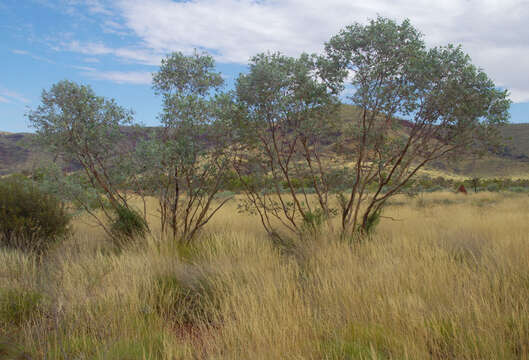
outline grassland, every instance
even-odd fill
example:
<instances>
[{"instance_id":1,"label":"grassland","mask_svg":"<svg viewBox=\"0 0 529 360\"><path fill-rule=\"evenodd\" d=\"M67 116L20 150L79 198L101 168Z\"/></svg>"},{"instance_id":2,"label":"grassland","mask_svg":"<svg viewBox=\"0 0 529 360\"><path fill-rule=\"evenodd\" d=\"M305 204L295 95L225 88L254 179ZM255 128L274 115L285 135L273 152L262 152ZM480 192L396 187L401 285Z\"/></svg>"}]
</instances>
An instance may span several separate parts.
<instances>
[{"instance_id":1,"label":"grassland","mask_svg":"<svg viewBox=\"0 0 529 360\"><path fill-rule=\"evenodd\" d=\"M115 253L102 233L82 219L76 220L74 236L42 259L11 250L0 250L0 358L16 358L23 355L33 359L437 359L529 359L529 197L525 194L478 193L466 196L447 193L431 193L412 199L404 196L393 200L376 232L369 241L354 245L337 241L332 234L322 234L321 239L300 241L290 252L282 252L266 238L257 218L237 213L237 203L233 201L211 222L193 248L180 248L154 234L145 245Z\"/></svg>"}]
</instances>

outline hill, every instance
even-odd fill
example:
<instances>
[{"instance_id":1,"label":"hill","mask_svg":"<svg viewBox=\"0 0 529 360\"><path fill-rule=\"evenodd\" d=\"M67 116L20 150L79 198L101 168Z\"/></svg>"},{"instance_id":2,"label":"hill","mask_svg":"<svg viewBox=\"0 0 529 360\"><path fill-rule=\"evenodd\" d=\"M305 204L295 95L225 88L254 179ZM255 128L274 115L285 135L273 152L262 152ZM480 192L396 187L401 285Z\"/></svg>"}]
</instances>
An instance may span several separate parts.
<instances>
[{"instance_id":1,"label":"hill","mask_svg":"<svg viewBox=\"0 0 529 360\"><path fill-rule=\"evenodd\" d=\"M524 123L520 124L508 124L501 129L504 145L500 151L493 153L491 152L480 158L469 158L460 160L456 162L438 162L432 165L437 169L465 176L496 177L529 177L529 123Z\"/></svg>"},{"instance_id":2,"label":"hill","mask_svg":"<svg viewBox=\"0 0 529 360\"><path fill-rule=\"evenodd\" d=\"M452 161L444 160L431 163L428 169L422 172L434 177L439 176L459 177L462 176L466 177L470 176L487 177L520 177L529 178L529 123L523 123L521 124L508 124L501 129L501 133L503 146L499 152L490 152L483 157L461 158L456 161ZM359 116L357 110L352 106L342 106L342 118L353 118ZM402 120L405 126L406 121Z\"/></svg>"},{"instance_id":3,"label":"hill","mask_svg":"<svg viewBox=\"0 0 529 360\"><path fill-rule=\"evenodd\" d=\"M440 161L433 163L428 171L432 174L448 176L513 177L529 177L529 123L522 124L508 124L501 130L504 138L504 146L499 153L490 153L481 158L467 158L456 161ZM0 176L16 172L29 171L40 166L44 163L53 160L52 155L43 150L33 141L34 135L30 133L9 133L0 131ZM355 116L355 109L350 106L343 106L342 111L343 118ZM73 169L79 168L74 164L67 164L66 168ZM135 129L136 136L127 137L131 139L137 139L138 133Z\"/></svg>"},{"instance_id":4,"label":"hill","mask_svg":"<svg viewBox=\"0 0 529 360\"><path fill-rule=\"evenodd\" d=\"M35 144L31 140L34 135L30 133L12 133L0 132L0 175L29 170L38 166L45 161L52 160L52 156L43 151Z\"/></svg>"},{"instance_id":5,"label":"hill","mask_svg":"<svg viewBox=\"0 0 529 360\"><path fill-rule=\"evenodd\" d=\"M521 124L511 124L507 126L503 129L503 135L507 138L506 145L511 154L520 159L529 160L529 123L523 123Z\"/></svg>"}]
</instances>

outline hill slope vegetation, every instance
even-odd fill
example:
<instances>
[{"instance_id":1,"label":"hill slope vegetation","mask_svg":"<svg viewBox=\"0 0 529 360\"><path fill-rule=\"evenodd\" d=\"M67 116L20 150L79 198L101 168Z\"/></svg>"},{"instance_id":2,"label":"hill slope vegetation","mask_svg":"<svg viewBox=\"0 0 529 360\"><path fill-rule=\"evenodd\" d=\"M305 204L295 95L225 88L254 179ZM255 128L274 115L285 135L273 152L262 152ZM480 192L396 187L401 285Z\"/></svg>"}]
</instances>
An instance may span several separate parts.
<instances>
[{"instance_id":1,"label":"hill slope vegetation","mask_svg":"<svg viewBox=\"0 0 529 360\"><path fill-rule=\"evenodd\" d=\"M514 176L514 177L525 176L529 174L529 123L509 124L501 129L504 140L504 146L501 151L494 153L490 152L481 158L469 158L451 162L439 161L433 164L432 170L439 171L448 175L474 176L489 177ZM13 173L30 171L53 159L52 155L33 142L34 135L30 133L9 133L0 131L0 175L5 175ZM343 105L342 110L342 117L350 117L355 115L355 109L351 106ZM65 164L65 169L74 170L78 169L78 164Z\"/></svg>"}]
</instances>

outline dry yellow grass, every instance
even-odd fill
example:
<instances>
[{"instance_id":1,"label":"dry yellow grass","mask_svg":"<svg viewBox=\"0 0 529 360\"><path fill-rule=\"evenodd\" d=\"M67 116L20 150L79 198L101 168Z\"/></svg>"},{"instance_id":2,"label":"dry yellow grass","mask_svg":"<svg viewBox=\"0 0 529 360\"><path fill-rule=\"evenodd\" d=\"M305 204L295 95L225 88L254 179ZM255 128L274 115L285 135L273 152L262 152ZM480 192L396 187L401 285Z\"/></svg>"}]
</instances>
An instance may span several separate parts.
<instances>
[{"instance_id":1,"label":"dry yellow grass","mask_svg":"<svg viewBox=\"0 0 529 360\"><path fill-rule=\"evenodd\" d=\"M257 218L238 213L235 201L230 203L210 224L192 249L183 249L152 237L144 247L112 253L101 231L79 222L75 236L40 262L19 252L2 250L0 254L0 288L21 294L36 293L43 297L34 305L18 305L29 309L18 321L7 322L8 313L1 304L0 323L0 357L5 353L27 352L34 358L61 359L357 359L528 359L529 355L529 196L483 193L466 196L436 192L414 199L396 197L384 215L397 220L383 219L372 239L354 246L335 240L329 233L318 240L299 243L291 253L282 253L268 241Z\"/></svg>"}]
</instances>

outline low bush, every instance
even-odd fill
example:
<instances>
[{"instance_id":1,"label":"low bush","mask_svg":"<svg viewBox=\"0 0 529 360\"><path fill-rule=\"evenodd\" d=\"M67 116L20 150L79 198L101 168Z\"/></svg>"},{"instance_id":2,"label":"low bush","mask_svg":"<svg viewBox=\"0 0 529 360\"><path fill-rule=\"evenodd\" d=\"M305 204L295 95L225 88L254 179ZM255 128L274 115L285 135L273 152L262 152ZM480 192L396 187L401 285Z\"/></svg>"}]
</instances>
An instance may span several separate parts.
<instances>
[{"instance_id":1,"label":"low bush","mask_svg":"<svg viewBox=\"0 0 529 360\"><path fill-rule=\"evenodd\" d=\"M0 245L41 253L48 249L50 245L65 237L69 232L70 217L67 212L65 204L53 196L40 190L36 184L23 177L16 176L0 180Z\"/></svg>"},{"instance_id":2,"label":"low bush","mask_svg":"<svg viewBox=\"0 0 529 360\"><path fill-rule=\"evenodd\" d=\"M524 193L529 192L529 188L520 186L513 186L508 188L508 191L516 193Z\"/></svg>"},{"instance_id":3,"label":"low bush","mask_svg":"<svg viewBox=\"0 0 529 360\"><path fill-rule=\"evenodd\" d=\"M148 231L148 225L142 216L137 211L121 206L114 210L115 214L115 219L111 226L111 231L115 241L116 241L116 245L122 246L134 240L140 239L144 239Z\"/></svg>"},{"instance_id":4,"label":"low bush","mask_svg":"<svg viewBox=\"0 0 529 360\"><path fill-rule=\"evenodd\" d=\"M173 321L179 325L194 325L198 323L214 323L220 306L220 301L212 285L204 275L200 274L193 276L185 275L187 276L165 275L156 277L153 282L149 292L151 303L157 313L164 318Z\"/></svg>"},{"instance_id":5,"label":"low bush","mask_svg":"<svg viewBox=\"0 0 529 360\"><path fill-rule=\"evenodd\" d=\"M345 331L341 331L341 333L323 341L321 345L321 351L326 359L372 359L370 358L382 359L401 358L402 354L398 341L382 328L374 325L364 325L356 324Z\"/></svg>"},{"instance_id":6,"label":"low bush","mask_svg":"<svg viewBox=\"0 0 529 360\"><path fill-rule=\"evenodd\" d=\"M0 290L0 323L17 326L30 319L41 310L42 300L42 295L38 292L23 290L7 289L9 290Z\"/></svg>"},{"instance_id":7,"label":"low bush","mask_svg":"<svg viewBox=\"0 0 529 360\"><path fill-rule=\"evenodd\" d=\"M25 352L10 339L6 338L0 338L0 359L13 360L32 360L29 354Z\"/></svg>"},{"instance_id":8,"label":"low bush","mask_svg":"<svg viewBox=\"0 0 529 360\"><path fill-rule=\"evenodd\" d=\"M486 190L492 192L496 192L501 190L501 188L499 184L495 183L491 183L486 186Z\"/></svg>"},{"instance_id":9,"label":"low bush","mask_svg":"<svg viewBox=\"0 0 529 360\"><path fill-rule=\"evenodd\" d=\"M139 338L125 339L117 341L109 346L105 350L100 356L105 359L112 360L120 360L127 359L125 360L164 359L164 345L162 335L155 333L146 333L145 337Z\"/></svg>"}]
</instances>

